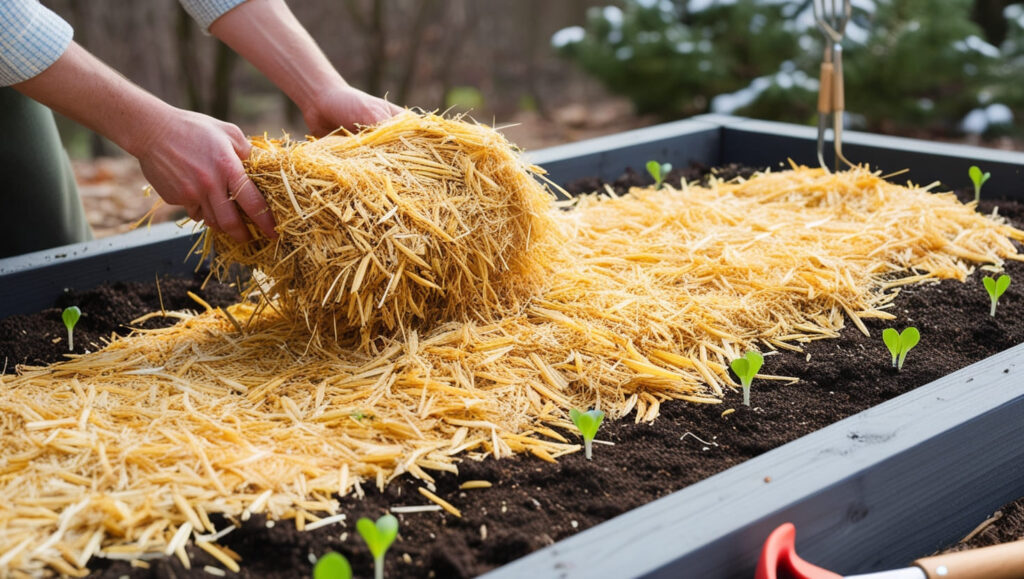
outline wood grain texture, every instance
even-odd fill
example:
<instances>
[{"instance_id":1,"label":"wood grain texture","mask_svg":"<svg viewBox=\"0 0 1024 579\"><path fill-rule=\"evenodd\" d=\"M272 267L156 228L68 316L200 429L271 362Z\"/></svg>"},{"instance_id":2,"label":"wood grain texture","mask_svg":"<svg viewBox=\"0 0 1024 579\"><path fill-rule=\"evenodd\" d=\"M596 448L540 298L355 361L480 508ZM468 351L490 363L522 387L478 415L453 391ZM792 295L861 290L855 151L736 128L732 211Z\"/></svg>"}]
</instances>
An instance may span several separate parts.
<instances>
[{"instance_id":1,"label":"wood grain texture","mask_svg":"<svg viewBox=\"0 0 1024 579\"><path fill-rule=\"evenodd\" d=\"M171 222L124 234L3 259L0 260L0 318L19 313L27 313L50 307L66 288L73 287L78 290L87 290L108 281L152 281L156 275L172 273L190 273L196 269L198 257L192 256L186 259L188 252L197 237L188 229L183 229Z\"/></svg>"}]
</instances>

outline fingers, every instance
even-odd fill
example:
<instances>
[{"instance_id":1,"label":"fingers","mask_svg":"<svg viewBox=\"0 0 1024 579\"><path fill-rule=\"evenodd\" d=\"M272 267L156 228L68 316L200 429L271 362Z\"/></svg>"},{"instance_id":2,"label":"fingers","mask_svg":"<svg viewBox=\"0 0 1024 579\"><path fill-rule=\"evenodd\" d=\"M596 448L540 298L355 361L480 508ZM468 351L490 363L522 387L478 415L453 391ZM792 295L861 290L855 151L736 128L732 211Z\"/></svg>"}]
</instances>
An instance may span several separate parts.
<instances>
[{"instance_id":1,"label":"fingers","mask_svg":"<svg viewBox=\"0 0 1024 579\"><path fill-rule=\"evenodd\" d=\"M201 201L200 215L204 223L209 227L216 230L220 229L217 222L216 216L208 197L204 197Z\"/></svg>"},{"instance_id":2,"label":"fingers","mask_svg":"<svg viewBox=\"0 0 1024 579\"><path fill-rule=\"evenodd\" d=\"M403 111L403 109L383 99L375 98L373 102L367 108L372 121L370 124L375 124L387 120Z\"/></svg>"},{"instance_id":3,"label":"fingers","mask_svg":"<svg viewBox=\"0 0 1024 579\"><path fill-rule=\"evenodd\" d=\"M226 131L235 152L240 160L245 161L249 157L252 146L250 142L245 136L241 129L234 125L226 124Z\"/></svg>"},{"instance_id":4,"label":"fingers","mask_svg":"<svg viewBox=\"0 0 1024 579\"><path fill-rule=\"evenodd\" d=\"M235 167L233 171L234 175L229 181L228 189L229 193L228 198L236 204L253 222L267 238L272 239L278 238L275 229L276 223L262 194L240 167ZM243 161L247 160L253 146L241 130L235 125L227 125L227 133L236 154ZM249 237L247 229L245 236ZM233 211L236 216L238 211Z\"/></svg>"},{"instance_id":5,"label":"fingers","mask_svg":"<svg viewBox=\"0 0 1024 579\"><path fill-rule=\"evenodd\" d=\"M278 235L275 229L276 222L262 194L243 171L232 180L231 190L235 202L268 239L276 239Z\"/></svg>"},{"instance_id":6,"label":"fingers","mask_svg":"<svg viewBox=\"0 0 1024 579\"><path fill-rule=\"evenodd\" d=\"M217 227L229 235L238 243L245 243L252 239L248 229L245 225L239 212L238 207L233 200L229 198L227 191L213 196L212 204L214 213L216 217Z\"/></svg>"},{"instance_id":7,"label":"fingers","mask_svg":"<svg viewBox=\"0 0 1024 579\"><path fill-rule=\"evenodd\" d=\"M183 206L192 220L203 221L210 229L225 232L240 244L252 239L253 233L243 215L248 215L263 234L272 239L277 237L273 217L259 191L246 174L242 164L249 156L252 146L239 127L196 113L181 110L178 123L171 125L171 134L152 148L141 152L139 159L143 174L160 196L169 203Z\"/></svg>"}]
</instances>

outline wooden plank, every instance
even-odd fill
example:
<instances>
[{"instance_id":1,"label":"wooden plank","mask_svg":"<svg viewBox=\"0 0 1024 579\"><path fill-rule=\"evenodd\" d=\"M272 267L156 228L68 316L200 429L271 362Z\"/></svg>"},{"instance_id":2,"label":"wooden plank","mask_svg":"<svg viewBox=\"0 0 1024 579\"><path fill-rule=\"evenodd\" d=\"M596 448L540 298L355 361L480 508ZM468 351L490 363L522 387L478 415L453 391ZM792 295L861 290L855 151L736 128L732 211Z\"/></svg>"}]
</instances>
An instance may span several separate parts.
<instances>
[{"instance_id":1,"label":"wooden plank","mask_svg":"<svg viewBox=\"0 0 1024 579\"><path fill-rule=\"evenodd\" d=\"M789 520L797 526L797 552L810 561L844 575L902 567L914 559L966 534L979 521L1001 505L1024 494L1024 372L1024 345L1020 345L882 404L567 539L483 576L489 579L520 577L751 577L764 540L774 527Z\"/></svg>"},{"instance_id":2,"label":"wooden plank","mask_svg":"<svg viewBox=\"0 0 1024 579\"><path fill-rule=\"evenodd\" d=\"M19 313L29 313L50 307L68 287L80 291L87 290L109 281L153 281L154 276L170 273L188 274L196 268L198 257L194 256L186 260L187 253L195 241L195 234L172 223L166 223L133 232L8 258L0 259L0 318Z\"/></svg>"}]
</instances>

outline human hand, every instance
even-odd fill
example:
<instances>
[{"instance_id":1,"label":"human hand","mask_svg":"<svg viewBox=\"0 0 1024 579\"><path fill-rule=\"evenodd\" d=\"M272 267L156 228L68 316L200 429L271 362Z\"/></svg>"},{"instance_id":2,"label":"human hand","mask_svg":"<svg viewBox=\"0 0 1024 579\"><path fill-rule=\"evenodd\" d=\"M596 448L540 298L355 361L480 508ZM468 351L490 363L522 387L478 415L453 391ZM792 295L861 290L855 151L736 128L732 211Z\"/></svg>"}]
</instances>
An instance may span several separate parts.
<instances>
[{"instance_id":1,"label":"human hand","mask_svg":"<svg viewBox=\"0 0 1024 579\"><path fill-rule=\"evenodd\" d=\"M366 126L375 124L402 112L403 108L344 84L339 87L327 90L317 96L312 105L303 111L304 119L312 134L317 137L321 137L342 127L353 132L357 129L356 125Z\"/></svg>"},{"instance_id":2,"label":"human hand","mask_svg":"<svg viewBox=\"0 0 1024 579\"><path fill-rule=\"evenodd\" d=\"M248 157L251 145L237 126L197 113L173 108L171 113L154 123L140 146L130 152L138 158L144 175L156 192L168 203L183 206L193 220L205 222L208 227L227 233L240 244L249 241L252 237L238 209L246 214L266 237L276 238L275 221L261 193L247 175L241 162Z\"/></svg>"}]
</instances>

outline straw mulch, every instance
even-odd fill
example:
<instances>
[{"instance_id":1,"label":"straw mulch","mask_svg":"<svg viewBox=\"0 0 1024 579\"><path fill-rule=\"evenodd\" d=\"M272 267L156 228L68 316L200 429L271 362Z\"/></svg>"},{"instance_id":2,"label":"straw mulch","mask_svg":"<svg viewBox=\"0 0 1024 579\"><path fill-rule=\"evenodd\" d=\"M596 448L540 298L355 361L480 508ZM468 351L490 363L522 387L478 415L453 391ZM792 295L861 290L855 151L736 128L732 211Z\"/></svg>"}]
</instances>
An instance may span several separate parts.
<instances>
[{"instance_id":1,"label":"straw mulch","mask_svg":"<svg viewBox=\"0 0 1024 579\"><path fill-rule=\"evenodd\" d=\"M431 473L458 470L458 460L525 452L548 461L579 447L551 427L566 428L569 407L599 407L616 419L635 411L635 420L653 420L666 399L715 404L736 396L726 363L747 349L797 348L807 340L835 336L847 320L892 316L885 311L899 285L939 277L963 279L975 265L1019 258L1013 245L1024 233L955 201L954 196L894 185L862 169L832 175L816 169L799 168L740 182L662 190L636 190L621 198L589 196L551 215L564 242L550 257L549 274L522 307L489 320L466 320L381 335L357 348L339 348L327 340L311 343L307 329L280 312L248 303L186 315L173 328L140 332L97 352L44 368L30 368L0 383L0 430L3 436L0 494L0 569L31 571L46 565L73 575L91 556L126 557L176 555L187 561L183 546L188 539L234 566L234 555L218 545L208 515L217 511L238 519L256 511L307 528L341 519L335 497L409 472L430 487Z\"/></svg>"},{"instance_id":2,"label":"straw mulch","mask_svg":"<svg viewBox=\"0 0 1024 579\"><path fill-rule=\"evenodd\" d=\"M256 139L246 167L278 220L279 239L239 245L224 233L210 235L222 271L234 262L257 267L270 281L260 291L264 307L272 303L288 317L305 323L312 336L327 335L336 342L357 327L363 343L383 332L402 331L411 325L474 318L491 318L517 308L542 279L557 241L550 212L552 197L532 176L543 172L524 163L499 132L488 127L440 117L407 112L369 131L301 142Z\"/></svg>"}]
</instances>

